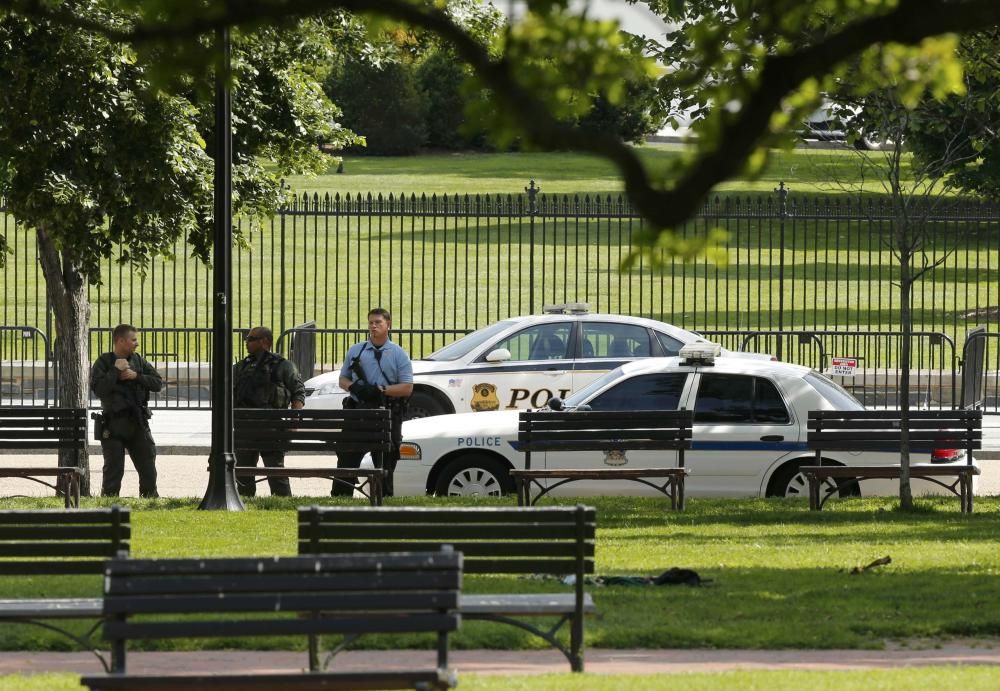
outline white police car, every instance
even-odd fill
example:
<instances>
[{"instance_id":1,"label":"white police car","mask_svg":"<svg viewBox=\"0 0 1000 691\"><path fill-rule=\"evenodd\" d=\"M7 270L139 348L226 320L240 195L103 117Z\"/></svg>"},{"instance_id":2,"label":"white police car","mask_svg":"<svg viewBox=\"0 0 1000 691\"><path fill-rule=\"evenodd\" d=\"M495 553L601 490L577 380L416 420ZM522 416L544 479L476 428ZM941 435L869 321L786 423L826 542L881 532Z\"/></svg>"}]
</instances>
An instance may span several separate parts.
<instances>
[{"instance_id":1,"label":"white police car","mask_svg":"<svg viewBox=\"0 0 1000 691\"><path fill-rule=\"evenodd\" d=\"M608 371L637 358L673 356L686 344L705 341L697 334L659 321L620 315L592 314L585 303L547 306L544 315L519 317L495 322L460 339L413 363L415 389L409 401L408 419L452 413L512 410L542 407L553 396L564 398ZM311 378L306 383L306 408L341 408L346 394L339 386L339 369ZM744 358L771 360L771 355L722 351L727 355Z\"/></svg>"},{"instance_id":2,"label":"white police car","mask_svg":"<svg viewBox=\"0 0 1000 691\"><path fill-rule=\"evenodd\" d=\"M685 453L685 464L690 470L685 492L690 496L734 497L753 496L807 496L808 488L798 468L815 462L814 453L806 449L808 411L864 409L850 393L820 373L799 365L705 355L705 344L695 344L681 351L685 358L655 358L628 363L604 375L564 401L565 408L587 405L593 410L693 410L693 448ZM499 411L490 413L450 415L404 422L400 462L394 476L396 495L490 496L511 493L514 489L508 470L524 466L523 454L517 450L518 412ZM622 465L622 459L599 452L533 453L533 468L597 468ZM653 492L634 482L578 482L553 492L568 495L601 494L649 494ZM675 465L676 455L662 451L628 451L624 460L628 467L659 467ZM898 463L898 456L883 454L824 453L825 462L852 465ZM899 489L894 481L865 480L861 488L862 494L891 494ZM914 479L913 493L929 493L934 486ZM950 462L964 462L964 454L956 451ZM914 456L913 462L926 462Z\"/></svg>"}]
</instances>

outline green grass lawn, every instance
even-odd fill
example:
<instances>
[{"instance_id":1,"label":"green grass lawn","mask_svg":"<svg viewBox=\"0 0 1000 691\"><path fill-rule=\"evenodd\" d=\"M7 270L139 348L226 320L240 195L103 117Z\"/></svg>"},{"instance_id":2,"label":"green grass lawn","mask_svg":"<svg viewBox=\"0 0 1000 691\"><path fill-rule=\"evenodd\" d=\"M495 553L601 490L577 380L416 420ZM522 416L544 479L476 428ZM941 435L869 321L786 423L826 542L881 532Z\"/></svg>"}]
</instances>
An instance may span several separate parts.
<instances>
[{"instance_id":1,"label":"green grass lawn","mask_svg":"<svg viewBox=\"0 0 1000 691\"><path fill-rule=\"evenodd\" d=\"M406 157L344 156L344 174L335 174L335 164L322 176L291 176L285 181L297 193L354 195L371 193L416 194L520 194L532 178L545 194L616 194L624 190L619 174L609 162L593 156L565 153L473 153L455 152ZM854 184L859 178L862 159L858 152L848 149L799 148L790 151L774 150L764 171L754 178L741 176L718 185L716 192L772 192L780 180L798 193L809 194L839 193L838 182ZM662 174L685 155L685 146L678 144L648 144L640 147L640 154L652 172ZM910 180L908 166L904 166L903 182ZM877 192L881 190L869 187L866 191ZM870 160L879 160L877 152Z\"/></svg>"},{"instance_id":2,"label":"green grass lawn","mask_svg":"<svg viewBox=\"0 0 1000 691\"><path fill-rule=\"evenodd\" d=\"M904 669L836 671L736 671L730 672L645 675L550 674L535 676L486 676L470 674L459 674L459 689L477 691L617 691L624 689L640 691L714 691L718 689L738 689L742 691L799 691L806 688L816 691L919 691L950 687L971 691L992 691L998 685L996 668L984 666L930 666ZM0 676L0 691L79 691L79 676L70 674L43 674L34 676L20 675Z\"/></svg>"},{"instance_id":3,"label":"green grass lawn","mask_svg":"<svg viewBox=\"0 0 1000 691\"><path fill-rule=\"evenodd\" d=\"M598 510L597 567L598 575L656 575L673 566L691 568L712 582L704 587L591 587L598 610L586 623L586 645L609 648L877 648L894 639L965 637L991 639L1000 635L1000 613L994 605L1000 598L1000 549L1000 498L982 498L974 515L963 516L955 499L923 499L916 513L899 513L889 497L832 502L824 512L809 512L803 500L691 500L685 513L670 512L660 500L636 498L587 498ZM333 499L259 499L251 501L246 513L196 512L197 500L121 500L134 507L132 553L136 557L286 555L295 553L296 507L299 503L335 503ZM544 644L518 629L480 622L466 622L453 640L454 648L541 648ZM99 593L99 577L68 579L0 579L3 597L91 595ZM0 632L0 649L72 649L72 644L45 631L25 626L5 626ZM557 581L466 577L469 592L563 591L568 588ZM206 643L220 647L303 649L304 641L278 638ZM362 641L370 647L431 646L427 639L372 637ZM4 499L0 509L56 505L54 500ZM892 564L851 576L850 569L890 555ZM407 498L406 505L442 504L442 500ZM159 648L201 645L187 641L161 644ZM479 505L509 505L509 501L496 499ZM108 505L106 500L89 499L84 505Z\"/></svg>"}]
</instances>

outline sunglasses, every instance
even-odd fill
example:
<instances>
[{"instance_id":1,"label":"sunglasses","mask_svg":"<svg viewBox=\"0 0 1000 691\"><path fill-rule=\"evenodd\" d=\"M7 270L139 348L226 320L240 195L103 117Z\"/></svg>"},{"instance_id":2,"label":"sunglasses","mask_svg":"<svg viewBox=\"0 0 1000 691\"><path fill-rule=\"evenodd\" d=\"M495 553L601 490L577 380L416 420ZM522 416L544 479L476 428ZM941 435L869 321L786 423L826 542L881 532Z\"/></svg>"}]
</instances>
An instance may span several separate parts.
<instances>
[{"instance_id":1,"label":"sunglasses","mask_svg":"<svg viewBox=\"0 0 1000 691\"><path fill-rule=\"evenodd\" d=\"M251 342L260 340L264 337L260 336L251 336L247 335L249 336L244 337L244 341L247 342Z\"/></svg>"}]
</instances>

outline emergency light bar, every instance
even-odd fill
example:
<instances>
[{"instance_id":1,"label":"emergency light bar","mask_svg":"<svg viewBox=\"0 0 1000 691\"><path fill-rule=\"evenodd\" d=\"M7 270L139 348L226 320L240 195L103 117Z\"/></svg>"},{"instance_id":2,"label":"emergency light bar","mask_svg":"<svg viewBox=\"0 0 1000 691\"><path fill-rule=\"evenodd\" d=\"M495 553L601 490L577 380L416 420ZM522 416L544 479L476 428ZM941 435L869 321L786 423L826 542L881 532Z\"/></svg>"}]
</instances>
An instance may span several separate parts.
<instances>
[{"instance_id":1,"label":"emergency light bar","mask_svg":"<svg viewBox=\"0 0 1000 691\"><path fill-rule=\"evenodd\" d=\"M679 357L689 365L695 365L699 364L710 365L714 364L714 360L721 355L722 350L720 345L715 343L704 341L700 341L684 345L679 351Z\"/></svg>"},{"instance_id":2,"label":"emergency light bar","mask_svg":"<svg viewBox=\"0 0 1000 691\"><path fill-rule=\"evenodd\" d=\"M553 304L543 306L543 313L548 314L590 314L590 307L589 303L576 302L578 303Z\"/></svg>"}]
</instances>

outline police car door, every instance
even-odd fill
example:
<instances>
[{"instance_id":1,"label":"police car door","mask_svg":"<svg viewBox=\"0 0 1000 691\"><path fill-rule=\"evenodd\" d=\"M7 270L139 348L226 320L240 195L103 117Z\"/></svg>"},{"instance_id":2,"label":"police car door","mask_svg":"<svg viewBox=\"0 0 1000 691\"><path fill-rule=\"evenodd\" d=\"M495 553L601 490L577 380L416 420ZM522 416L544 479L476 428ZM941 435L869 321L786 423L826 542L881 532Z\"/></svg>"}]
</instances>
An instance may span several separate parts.
<instances>
[{"instance_id":1,"label":"police car door","mask_svg":"<svg viewBox=\"0 0 1000 691\"><path fill-rule=\"evenodd\" d=\"M644 374L625 379L591 399L587 404L595 411L659 410L668 411L677 410L680 402L684 400L689 372L683 371ZM661 451L631 450L624 453L593 451L549 452L545 453L545 468L569 468L596 469L622 467L626 468L675 467L677 463L677 452L667 450ZM617 481L605 483L594 481L577 481L553 492L566 495L581 494L632 494L655 495L656 491L640 484L628 481Z\"/></svg>"},{"instance_id":2,"label":"police car door","mask_svg":"<svg viewBox=\"0 0 1000 691\"><path fill-rule=\"evenodd\" d=\"M522 409L543 407L551 396L567 397L571 389L573 353L575 349L574 322L548 322L527 327L497 342L487 349L466 375L476 380L470 383L474 386L473 404L480 392L487 391L496 396L495 407L485 407L481 409ZM486 362L487 354L503 348L510 352L510 358L502 362Z\"/></svg>"},{"instance_id":3,"label":"police car door","mask_svg":"<svg viewBox=\"0 0 1000 691\"><path fill-rule=\"evenodd\" d=\"M692 448L685 456L690 472L686 487L689 496L755 496L759 494L762 473L776 461L800 447L799 430L776 384L765 377L700 370L693 388L694 402L686 406L694 411Z\"/></svg>"}]
</instances>

